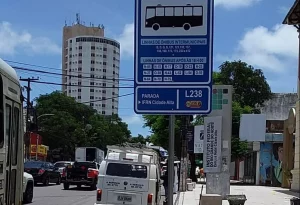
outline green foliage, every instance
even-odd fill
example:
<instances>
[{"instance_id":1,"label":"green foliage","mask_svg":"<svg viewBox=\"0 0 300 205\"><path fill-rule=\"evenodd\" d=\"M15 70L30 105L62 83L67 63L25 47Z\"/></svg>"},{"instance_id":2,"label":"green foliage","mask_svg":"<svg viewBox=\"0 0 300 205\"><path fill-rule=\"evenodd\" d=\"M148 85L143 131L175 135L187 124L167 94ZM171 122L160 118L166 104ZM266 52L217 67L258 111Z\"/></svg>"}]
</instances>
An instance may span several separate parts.
<instances>
[{"instance_id":1,"label":"green foliage","mask_svg":"<svg viewBox=\"0 0 300 205\"><path fill-rule=\"evenodd\" d=\"M227 61L221 64L219 68L220 70L219 74L215 74L214 77L216 76L219 83L226 85L232 85L234 89L233 101L238 102L242 107L247 106L253 107L253 108L257 105L261 105L267 100L271 99L272 93L269 85L261 69L255 69L251 66L244 62L240 61L235 61L231 62Z\"/></svg>"},{"instance_id":2,"label":"green foliage","mask_svg":"<svg viewBox=\"0 0 300 205\"><path fill-rule=\"evenodd\" d=\"M63 148L65 155L74 156L75 146L94 146L104 150L107 144L108 145L119 143L127 142L131 136L131 134L126 123L123 122L117 115L109 116L103 116L99 114L89 106L77 102L71 97L69 97L60 92L54 92L50 94L42 95L36 99L36 109L39 116L46 114L55 114L52 116L43 116L39 118L39 126L41 134L43 138L43 143L47 145L52 149Z\"/></svg>"},{"instance_id":3,"label":"green foliage","mask_svg":"<svg viewBox=\"0 0 300 205\"><path fill-rule=\"evenodd\" d=\"M163 147L166 149L168 148L169 130L169 116L157 115L143 115L143 118L145 122L144 127L149 127L152 133L150 137L150 141L155 145ZM175 141L179 142L181 123L181 116L176 116L175 127Z\"/></svg>"},{"instance_id":4,"label":"green foliage","mask_svg":"<svg viewBox=\"0 0 300 205\"><path fill-rule=\"evenodd\" d=\"M238 137L232 137L231 142L231 154L233 159L231 160L238 159L239 159L245 156L248 152L248 145L247 141L240 141L240 138Z\"/></svg>"},{"instance_id":5,"label":"green foliage","mask_svg":"<svg viewBox=\"0 0 300 205\"><path fill-rule=\"evenodd\" d=\"M133 137L129 139L129 143L137 143L146 144L146 142L150 142L150 137L149 136L145 138L143 135L138 134L138 136L137 137Z\"/></svg>"}]
</instances>

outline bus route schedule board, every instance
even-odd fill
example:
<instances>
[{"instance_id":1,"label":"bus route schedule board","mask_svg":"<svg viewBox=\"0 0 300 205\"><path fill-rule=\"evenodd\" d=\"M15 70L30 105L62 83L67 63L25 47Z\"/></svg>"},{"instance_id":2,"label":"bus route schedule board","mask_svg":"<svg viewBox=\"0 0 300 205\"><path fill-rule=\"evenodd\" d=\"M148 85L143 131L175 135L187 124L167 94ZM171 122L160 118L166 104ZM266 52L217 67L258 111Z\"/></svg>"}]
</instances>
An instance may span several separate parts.
<instances>
[{"instance_id":1,"label":"bus route schedule board","mask_svg":"<svg viewBox=\"0 0 300 205\"><path fill-rule=\"evenodd\" d=\"M134 109L137 114L182 114L186 115L193 114L207 114L211 112L212 86L213 38L213 0L135 0L135 47L134 98Z\"/></svg>"}]
</instances>

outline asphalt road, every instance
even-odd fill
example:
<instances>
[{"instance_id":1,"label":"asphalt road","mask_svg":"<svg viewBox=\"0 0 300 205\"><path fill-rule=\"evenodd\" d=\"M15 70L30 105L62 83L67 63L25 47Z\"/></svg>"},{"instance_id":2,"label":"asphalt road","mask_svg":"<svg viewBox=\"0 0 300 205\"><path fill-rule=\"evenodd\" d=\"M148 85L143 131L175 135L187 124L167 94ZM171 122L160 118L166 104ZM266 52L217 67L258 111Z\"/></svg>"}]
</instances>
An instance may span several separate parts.
<instances>
[{"instance_id":1,"label":"asphalt road","mask_svg":"<svg viewBox=\"0 0 300 205\"><path fill-rule=\"evenodd\" d=\"M78 190L76 186L72 186L71 185L70 190L65 190L63 189L63 185L61 183L61 185L39 186L39 185L34 187L34 194L33 203L30 205L94 205L94 204L96 200L96 191L90 190L90 188L88 187L83 187L79 189Z\"/></svg>"},{"instance_id":2,"label":"asphalt road","mask_svg":"<svg viewBox=\"0 0 300 205\"><path fill-rule=\"evenodd\" d=\"M94 205L94 204L96 200L96 191L92 191L89 187L83 187L79 189L78 190L76 186L71 186L69 190L64 190L63 188L63 184L59 185L53 185L55 184L49 186L45 186L39 185L34 187L34 194L33 203L30 204L33 205ZM164 195L163 186L162 188L162 195ZM162 196L161 205L164 198L164 196Z\"/></svg>"}]
</instances>

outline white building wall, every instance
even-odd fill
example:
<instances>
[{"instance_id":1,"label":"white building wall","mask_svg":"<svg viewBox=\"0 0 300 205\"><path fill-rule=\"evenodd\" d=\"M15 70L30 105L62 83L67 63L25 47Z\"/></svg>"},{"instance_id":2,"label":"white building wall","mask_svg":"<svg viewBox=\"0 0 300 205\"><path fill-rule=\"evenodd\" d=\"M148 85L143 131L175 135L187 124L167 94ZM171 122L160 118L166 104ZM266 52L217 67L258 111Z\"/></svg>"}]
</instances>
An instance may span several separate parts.
<instances>
[{"instance_id":1,"label":"white building wall","mask_svg":"<svg viewBox=\"0 0 300 205\"><path fill-rule=\"evenodd\" d=\"M67 75L73 75L67 77L67 89L65 90L68 96L74 97L79 102L84 103L96 109L99 114L108 115L117 114L118 112L119 78L120 64L120 48L119 43L113 40L102 37L79 36L68 39L68 53L65 59L65 63L67 63Z\"/></svg>"}]
</instances>

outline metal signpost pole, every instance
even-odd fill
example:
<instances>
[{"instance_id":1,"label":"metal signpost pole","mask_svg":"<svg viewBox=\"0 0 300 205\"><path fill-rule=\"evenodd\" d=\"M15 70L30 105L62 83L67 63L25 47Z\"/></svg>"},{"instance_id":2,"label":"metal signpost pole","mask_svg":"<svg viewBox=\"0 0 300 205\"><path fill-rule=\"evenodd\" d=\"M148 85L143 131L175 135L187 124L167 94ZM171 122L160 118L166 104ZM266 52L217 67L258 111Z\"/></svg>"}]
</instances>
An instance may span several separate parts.
<instances>
[{"instance_id":1,"label":"metal signpost pole","mask_svg":"<svg viewBox=\"0 0 300 205\"><path fill-rule=\"evenodd\" d=\"M187 3L181 0L135 0L135 21L134 40L135 44L134 53L134 110L136 114L170 115L169 163L173 163L174 159L174 137L175 115L189 115L202 114L206 115L211 112L213 57L213 0L191 0ZM169 194L173 194L173 187L170 183L174 181L173 174L170 174L169 189ZM170 173L174 173L174 163L169 167ZM172 196L170 196L169 204L173 203Z\"/></svg>"},{"instance_id":2,"label":"metal signpost pole","mask_svg":"<svg viewBox=\"0 0 300 205\"><path fill-rule=\"evenodd\" d=\"M174 179L174 151L175 133L175 115L170 115L169 120L169 145L168 168L168 205L173 205L173 197Z\"/></svg>"}]
</instances>

